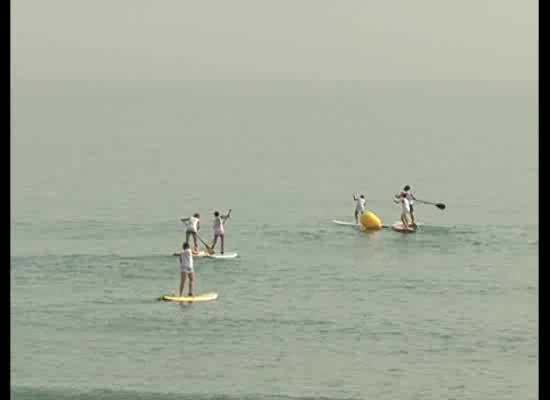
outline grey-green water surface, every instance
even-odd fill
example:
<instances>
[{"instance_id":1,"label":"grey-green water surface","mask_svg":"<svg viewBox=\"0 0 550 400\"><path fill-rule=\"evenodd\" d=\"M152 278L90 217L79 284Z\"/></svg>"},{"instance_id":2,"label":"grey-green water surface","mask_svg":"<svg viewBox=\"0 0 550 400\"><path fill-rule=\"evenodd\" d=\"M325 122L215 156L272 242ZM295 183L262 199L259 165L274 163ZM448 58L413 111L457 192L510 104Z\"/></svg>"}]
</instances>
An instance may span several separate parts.
<instances>
[{"instance_id":1,"label":"grey-green water surface","mask_svg":"<svg viewBox=\"0 0 550 400\"><path fill-rule=\"evenodd\" d=\"M16 82L12 101L11 384L14 399L241 399L327 398L332 399L536 399L538 384L538 196L537 87L529 82L334 82L160 82L147 84L112 82ZM177 260L169 255L181 244L183 231L178 217L197 211L203 215L203 236L210 238L212 211L234 209L227 227L227 251L237 251L241 257L231 260L196 259L197 292L218 291L218 301L184 306L154 301L158 296L173 292L179 284ZM446 203L447 210L416 204L417 219L425 223L416 234L404 235L389 230L367 233L331 223L332 219L352 219L352 192L365 192L368 207L387 224L398 220L400 211L390 197L408 183L421 199Z\"/></svg>"}]
</instances>

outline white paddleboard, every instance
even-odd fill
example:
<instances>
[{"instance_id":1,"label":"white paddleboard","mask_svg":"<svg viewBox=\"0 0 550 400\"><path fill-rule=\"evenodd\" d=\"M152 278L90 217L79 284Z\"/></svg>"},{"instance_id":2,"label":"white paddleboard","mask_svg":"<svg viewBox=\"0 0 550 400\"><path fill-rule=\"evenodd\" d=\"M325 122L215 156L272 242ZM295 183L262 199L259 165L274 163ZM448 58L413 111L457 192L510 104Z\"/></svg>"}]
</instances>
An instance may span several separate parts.
<instances>
[{"instance_id":1,"label":"white paddleboard","mask_svg":"<svg viewBox=\"0 0 550 400\"><path fill-rule=\"evenodd\" d=\"M218 293L214 292L210 292L202 294L193 296L181 296L169 295L162 296L158 299L164 301L181 302L201 302L214 300L218 298Z\"/></svg>"},{"instance_id":2,"label":"white paddleboard","mask_svg":"<svg viewBox=\"0 0 550 400\"><path fill-rule=\"evenodd\" d=\"M361 224L358 224L354 222L344 221L337 220L333 220L333 223L340 225L351 226L361 226Z\"/></svg>"},{"instance_id":3,"label":"white paddleboard","mask_svg":"<svg viewBox=\"0 0 550 400\"><path fill-rule=\"evenodd\" d=\"M238 255L238 253L226 253L222 254L220 253L216 253L211 255L207 255L205 256L209 258L220 259L229 259L236 258Z\"/></svg>"},{"instance_id":4,"label":"white paddleboard","mask_svg":"<svg viewBox=\"0 0 550 400\"><path fill-rule=\"evenodd\" d=\"M229 259L236 258L239 254L234 252L228 253L227 252L223 254L219 253L209 254L208 252L204 251L200 251L199 253L195 254L193 254L193 258L204 258L225 259ZM181 252L176 252L172 254L174 255L172 256L179 256Z\"/></svg>"},{"instance_id":5,"label":"white paddleboard","mask_svg":"<svg viewBox=\"0 0 550 400\"><path fill-rule=\"evenodd\" d=\"M406 228L403 224L402 222L397 222L392 225L392 229L399 232L406 233L411 233L416 232L416 229L409 227Z\"/></svg>"}]
</instances>

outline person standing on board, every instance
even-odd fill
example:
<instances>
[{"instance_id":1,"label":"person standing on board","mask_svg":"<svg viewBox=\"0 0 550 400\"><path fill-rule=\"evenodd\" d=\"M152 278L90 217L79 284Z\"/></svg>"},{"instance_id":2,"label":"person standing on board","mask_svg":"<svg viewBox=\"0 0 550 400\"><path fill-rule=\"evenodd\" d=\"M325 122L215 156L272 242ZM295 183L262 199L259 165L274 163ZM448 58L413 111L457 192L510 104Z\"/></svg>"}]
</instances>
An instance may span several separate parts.
<instances>
[{"instance_id":1,"label":"person standing on board","mask_svg":"<svg viewBox=\"0 0 550 400\"><path fill-rule=\"evenodd\" d=\"M411 224L412 227L416 227L413 204L414 200L416 200L415 196L413 195L411 191L411 187L407 184L403 189L403 194L404 192L406 196L409 203L410 210Z\"/></svg>"},{"instance_id":2,"label":"person standing on board","mask_svg":"<svg viewBox=\"0 0 550 400\"><path fill-rule=\"evenodd\" d=\"M182 218L181 217L181 221L186 225L186 235L185 242L189 243L189 237L192 236L194 245L193 251L198 252L197 235L200 228L200 213L195 213L192 217Z\"/></svg>"},{"instance_id":3,"label":"person standing on board","mask_svg":"<svg viewBox=\"0 0 550 400\"><path fill-rule=\"evenodd\" d=\"M397 194L394 198L394 202L397 204L401 204L402 209L401 218L400 218L405 228L405 229L409 229L409 227L407 215L410 214L410 204L407 198L407 196L405 192L401 192L397 197Z\"/></svg>"},{"instance_id":4,"label":"person standing on board","mask_svg":"<svg viewBox=\"0 0 550 400\"><path fill-rule=\"evenodd\" d=\"M180 266L180 282L179 295L181 298L183 293L185 282L188 275L189 278L189 289L188 296L193 296L194 280L193 255L188 242L187 241L183 243L182 248L183 250L179 256Z\"/></svg>"},{"instance_id":5,"label":"person standing on board","mask_svg":"<svg viewBox=\"0 0 550 400\"><path fill-rule=\"evenodd\" d=\"M354 212L355 220L356 224L359 224L359 217L365 212L365 208L366 202L364 195L357 196L357 194L353 194L353 200L356 202L355 213Z\"/></svg>"},{"instance_id":6,"label":"person standing on board","mask_svg":"<svg viewBox=\"0 0 550 400\"><path fill-rule=\"evenodd\" d=\"M226 215L222 215L217 211L214 212L214 221L213 225L214 235L213 242L211 248L213 251L217 242L218 237L220 238L221 248L221 254L224 255L224 224L226 220L230 218L231 210L230 208Z\"/></svg>"}]
</instances>

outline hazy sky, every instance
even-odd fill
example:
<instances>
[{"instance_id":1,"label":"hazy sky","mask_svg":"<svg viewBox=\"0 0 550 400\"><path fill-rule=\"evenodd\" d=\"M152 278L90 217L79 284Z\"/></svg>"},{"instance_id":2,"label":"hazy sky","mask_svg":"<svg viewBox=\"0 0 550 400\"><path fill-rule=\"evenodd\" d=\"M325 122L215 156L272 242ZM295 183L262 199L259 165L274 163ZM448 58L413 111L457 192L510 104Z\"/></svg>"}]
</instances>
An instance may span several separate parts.
<instances>
[{"instance_id":1,"label":"hazy sky","mask_svg":"<svg viewBox=\"0 0 550 400\"><path fill-rule=\"evenodd\" d=\"M538 78L538 0L528 0L12 0L12 73L17 79L148 80L252 79L437 80L489 79L500 80L533 80Z\"/></svg>"}]
</instances>

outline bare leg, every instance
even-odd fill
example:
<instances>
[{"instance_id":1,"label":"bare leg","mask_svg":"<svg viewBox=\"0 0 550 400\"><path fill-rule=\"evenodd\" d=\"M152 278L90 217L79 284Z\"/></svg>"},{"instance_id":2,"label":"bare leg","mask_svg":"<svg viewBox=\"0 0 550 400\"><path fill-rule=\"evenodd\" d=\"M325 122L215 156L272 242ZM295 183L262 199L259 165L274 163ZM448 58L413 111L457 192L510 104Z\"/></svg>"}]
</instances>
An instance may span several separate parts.
<instances>
[{"instance_id":1,"label":"bare leg","mask_svg":"<svg viewBox=\"0 0 550 400\"><path fill-rule=\"evenodd\" d=\"M359 223L358 218L358 211L355 211L354 217L355 215L355 221L357 225Z\"/></svg>"},{"instance_id":2,"label":"bare leg","mask_svg":"<svg viewBox=\"0 0 550 400\"><path fill-rule=\"evenodd\" d=\"M221 247L221 253L223 256L224 252L224 235L220 235Z\"/></svg>"},{"instance_id":3,"label":"bare leg","mask_svg":"<svg viewBox=\"0 0 550 400\"><path fill-rule=\"evenodd\" d=\"M405 228L408 229L408 225L407 218L405 213L404 212L401 216L401 220Z\"/></svg>"},{"instance_id":4,"label":"bare leg","mask_svg":"<svg viewBox=\"0 0 550 400\"><path fill-rule=\"evenodd\" d=\"M189 296L193 296L194 282L194 272L190 272L189 275Z\"/></svg>"},{"instance_id":5,"label":"bare leg","mask_svg":"<svg viewBox=\"0 0 550 400\"><path fill-rule=\"evenodd\" d=\"M217 236L215 233L212 245L211 247L213 251L214 250L217 243Z\"/></svg>"},{"instance_id":6,"label":"bare leg","mask_svg":"<svg viewBox=\"0 0 550 400\"><path fill-rule=\"evenodd\" d=\"M181 298L183 291L184 287L186 278L186 274L185 272L181 272L180 286L179 291L179 295Z\"/></svg>"},{"instance_id":7,"label":"bare leg","mask_svg":"<svg viewBox=\"0 0 550 400\"><path fill-rule=\"evenodd\" d=\"M192 232L192 234L194 245L194 250L198 252L197 238L197 234L194 232Z\"/></svg>"}]
</instances>

